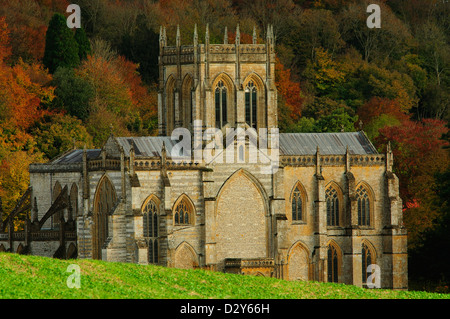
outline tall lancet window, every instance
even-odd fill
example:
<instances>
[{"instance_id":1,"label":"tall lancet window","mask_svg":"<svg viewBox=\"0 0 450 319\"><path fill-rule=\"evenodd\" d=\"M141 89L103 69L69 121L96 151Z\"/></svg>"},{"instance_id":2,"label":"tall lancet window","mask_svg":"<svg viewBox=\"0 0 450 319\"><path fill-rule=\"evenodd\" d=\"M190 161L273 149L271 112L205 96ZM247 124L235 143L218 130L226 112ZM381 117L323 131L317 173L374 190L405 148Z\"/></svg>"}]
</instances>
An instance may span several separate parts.
<instances>
[{"instance_id":1,"label":"tall lancet window","mask_svg":"<svg viewBox=\"0 0 450 319\"><path fill-rule=\"evenodd\" d=\"M216 127L218 128L222 128L226 123L227 125L227 89L222 80L220 80L217 85L215 91L215 113Z\"/></svg>"},{"instance_id":2,"label":"tall lancet window","mask_svg":"<svg viewBox=\"0 0 450 319\"><path fill-rule=\"evenodd\" d=\"M253 81L250 81L247 85L245 89L245 119L247 124L251 127L256 129L257 127L257 91L255 86L254 85Z\"/></svg>"},{"instance_id":3,"label":"tall lancet window","mask_svg":"<svg viewBox=\"0 0 450 319\"><path fill-rule=\"evenodd\" d=\"M297 185L292 195L292 220L295 221L302 221L303 219L302 199L302 195L298 185Z\"/></svg>"},{"instance_id":4,"label":"tall lancet window","mask_svg":"<svg viewBox=\"0 0 450 319\"><path fill-rule=\"evenodd\" d=\"M142 210L143 216L143 230L144 236L148 243L148 263L158 263L158 239L159 233L158 229L159 225L158 210L158 206L156 202L151 198L145 205Z\"/></svg>"},{"instance_id":5,"label":"tall lancet window","mask_svg":"<svg viewBox=\"0 0 450 319\"><path fill-rule=\"evenodd\" d=\"M370 202L368 193L365 187L361 185L361 186L358 187L357 192L358 215L358 225L366 226L370 226L371 221L370 218Z\"/></svg>"},{"instance_id":6,"label":"tall lancet window","mask_svg":"<svg viewBox=\"0 0 450 319\"><path fill-rule=\"evenodd\" d=\"M327 214L327 226L338 226L339 224L339 198L338 193L334 187L330 186L326 191L325 195Z\"/></svg>"}]
</instances>

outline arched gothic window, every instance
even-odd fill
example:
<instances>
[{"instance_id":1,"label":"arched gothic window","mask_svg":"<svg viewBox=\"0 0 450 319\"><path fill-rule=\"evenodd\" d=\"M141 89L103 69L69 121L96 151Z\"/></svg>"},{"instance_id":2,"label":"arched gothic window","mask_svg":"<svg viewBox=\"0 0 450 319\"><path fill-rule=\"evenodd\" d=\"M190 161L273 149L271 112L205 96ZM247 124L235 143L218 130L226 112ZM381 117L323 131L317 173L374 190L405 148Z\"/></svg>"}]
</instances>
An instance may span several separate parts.
<instances>
[{"instance_id":1,"label":"arched gothic window","mask_svg":"<svg viewBox=\"0 0 450 319\"><path fill-rule=\"evenodd\" d=\"M245 89L245 119L247 124L251 127L256 129L257 127L257 91L253 81L249 81Z\"/></svg>"},{"instance_id":2,"label":"arched gothic window","mask_svg":"<svg viewBox=\"0 0 450 319\"><path fill-rule=\"evenodd\" d=\"M166 125L166 134L169 136L175 127L175 116L176 104L177 100L176 98L177 94L176 89L176 82L173 76L169 76L166 86L166 103L165 112L164 116L165 116L167 120Z\"/></svg>"},{"instance_id":3,"label":"arched gothic window","mask_svg":"<svg viewBox=\"0 0 450 319\"><path fill-rule=\"evenodd\" d=\"M297 185L293 192L292 197L292 221L302 221L303 219L303 207L302 194L300 189L298 185Z\"/></svg>"},{"instance_id":4,"label":"arched gothic window","mask_svg":"<svg viewBox=\"0 0 450 319\"><path fill-rule=\"evenodd\" d=\"M93 239L94 243L93 248L93 259L102 259L102 248L108 236L108 217L113 211L114 206L117 202L117 196L113 185L108 177L104 176L99 183L95 196L94 205L94 211L93 215L94 219L94 226Z\"/></svg>"},{"instance_id":5,"label":"arched gothic window","mask_svg":"<svg viewBox=\"0 0 450 319\"><path fill-rule=\"evenodd\" d=\"M180 119L184 128L189 128L193 120L192 116L193 110L193 102L192 104L194 94L193 85L193 81L192 76L188 75L183 79L182 90L182 106L180 110L182 115Z\"/></svg>"},{"instance_id":6,"label":"arched gothic window","mask_svg":"<svg viewBox=\"0 0 450 319\"><path fill-rule=\"evenodd\" d=\"M177 205L175 209L174 217L174 221L175 225L185 225L192 224L192 208L190 204L186 198L183 198Z\"/></svg>"},{"instance_id":7,"label":"arched gothic window","mask_svg":"<svg viewBox=\"0 0 450 319\"><path fill-rule=\"evenodd\" d=\"M215 91L215 115L216 127L218 128L222 128L226 123L227 125L227 89L222 80L220 80L217 84Z\"/></svg>"},{"instance_id":8,"label":"arched gothic window","mask_svg":"<svg viewBox=\"0 0 450 319\"><path fill-rule=\"evenodd\" d=\"M358 214L358 225L365 226L370 226L370 200L368 192L366 188L362 185L360 185L357 190L357 194Z\"/></svg>"},{"instance_id":9,"label":"arched gothic window","mask_svg":"<svg viewBox=\"0 0 450 319\"><path fill-rule=\"evenodd\" d=\"M327 188L325 195L326 204L327 212L327 226L338 226L339 224L339 198L337 190L332 186L331 186Z\"/></svg>"},{"instance_id":10,"label":"arched gothic window","mask_svg":"<svg viewBox=\"0 0 450 319\"><path fill-rule=\"evenodd\" d=\"M76 184L74 183L73 182L70 192L70 197L69 195L70 202L70 206L71 212L69 212L69 219L72 218L76 218L78 215L78 188Z\"/></svg>"},{"instance_id":11,"label":"arched gothic window","mask_svg":"<svg viewBox=\"0 0 450 319\"><path fill-rule=\"evenodd\" d=\"M159 225L159 212L157 203L151 198L145 205L142 210L143 216L143 226L144 236L147 240L148 244L148 263L158 263L158 239L159 233L158 229Z\"/></svg>"},{"instance_id":12,"label":"arched gothic window","mask_svg":"<svg viewBox=\"0 0 450 319\"><path fill-rule=\"evenodd\" d=\"M367 282L367 280L370 275L367 271L368 266L375 262L375 258L374 253L371 248L368 244L364 242L362 245L362 254L361 252L362 261L361 266L362 264L362 282L364 286Z\"/></svg>"},{"instance_id":13,"label":"arched gothic window","mask_svg":"<svg viewBox=\"0 0 450 319\"><path fill-rule=\"evenodd\" d=\"M328 245L327 268L328 282L338 282L338 256L336 248L332 245Z\"/></svg>"},{"instance_id":14,"label":"arched gothic window","mask_svg":"<svg viewBox=\"0 0 450 319\"><path fill-rule=\"evenodd\" d=\"M61 212L57 212L59 213L54 214L50 217L51 221L51 228L54 229L59 229L59 225L61 214ZM59 182L60 181L57 181L54 186L52 196L53 203L55 201L60 194L62 190L62 188Z\"/></svg>"}]
</instances>

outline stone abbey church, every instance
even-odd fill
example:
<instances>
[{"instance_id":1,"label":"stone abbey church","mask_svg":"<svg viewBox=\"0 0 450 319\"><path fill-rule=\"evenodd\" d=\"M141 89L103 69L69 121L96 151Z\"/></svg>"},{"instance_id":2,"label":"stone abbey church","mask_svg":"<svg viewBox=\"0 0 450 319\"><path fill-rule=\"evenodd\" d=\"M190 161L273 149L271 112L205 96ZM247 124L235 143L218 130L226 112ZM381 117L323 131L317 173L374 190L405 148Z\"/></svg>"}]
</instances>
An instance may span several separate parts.
<instances>
[{"instance_id":1,"label":"stone abbey church","mask_svg":"<svg viewBox=\"0 0 450 319\"><path fill-rule=\"evenodd\" d=\"M15 209L0 226L0 250L63 258L86 258L183 268L199 268L225 272L277 277L288 280L310 280L367 286L367 266L377 264L382 288L407 289L407 235L402 220L402 204L399 194L398 179L392 171L393 156L389 146L385 154L378 153L364 132L308 133L279 133L277 145L279 153L278 169L269 174L261 172L262 163L249 162L249 153L241 148L234 139L226 140L236 149L234 161L212 162L190 159L176 162L171 156L171 151L177 141L170 138L175 128L186 128L193 132L193 121L202 121L201 131L211 128L271 129L277 127L277 92L275 84L275 60L273 28L268 28L265 43L258 43L254 33L253 43L240 43L239 28L234 43L229 43L226 35L223 44L211 44L206 26L205 39L200 43L195 28L192 45L182 45L178 31L175 46L168 46L164 27L160 34L158 113L159 136L123 137L110 136L101 149L72 149L48 163L30 165L30 187ZM23 231L13 232L12 218L27 208L30 212ZM269 136L268 152L274 139Z\"/></svg>"}]
</instances>

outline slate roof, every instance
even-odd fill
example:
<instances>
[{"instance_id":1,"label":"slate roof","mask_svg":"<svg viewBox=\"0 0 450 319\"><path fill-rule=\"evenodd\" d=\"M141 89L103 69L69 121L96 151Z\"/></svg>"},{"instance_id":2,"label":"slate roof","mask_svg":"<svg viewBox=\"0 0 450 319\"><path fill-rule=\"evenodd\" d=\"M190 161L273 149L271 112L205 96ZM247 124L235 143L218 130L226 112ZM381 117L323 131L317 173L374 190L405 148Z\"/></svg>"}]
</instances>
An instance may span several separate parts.
<instances>
[{"instance_id":1,"label":"slate roof","mask_svg":"<svg viewBox=\"0 0 450 319\"><path fill-rule=\"evenodd\" d=\"M76 150L69 151L63 154L50 162L53 164L63 164L78 163L82 162L83 150L84 149L74 149ZM87 152L87 158L90 159L94 159L100 156L101 150L102 149L88 149Z\"/></svg>"},{"instance_id":2,"label":"slate roof","mask_svg":"<svg viewBox=\"0 0 450 319\"><path fill-rule=\"evenodd\" d=\"M153 157L155 156L160 157L163 143L164 141L167 153L170 154L173 146L179 142L177 141L172 141L171 137L163 136L145 136L143 137L117 137L116 139L123 148L126 156L128 156L132 145L133 145L136 157L142 156L145 157Z\"/></svg>"},{"instance_id":3,"label":"slate roof","mask_svg":"<svg viewBox=\"0 0 450 319\"><path fill-rule=\"evenodd\" d=\"M378 154L377 150L366 136L364 132L358 132L323 133L281 133L279 142L281 155L312 155L316 154L317 146L319 147L319 153L325 155L342 155L346 153L346 149L348 145L350 155L351 154L363 155L368 154Z\"/></svg>"},{"instance_id":4,"label":"slate roof","mask_svg":"<svg viewBox=\"0 0 450 319\"><path fill-rule=\"evenodd\" d=\"M364 132L358 132L320 133L280 133L279 139L280 155L315 155L318 146L320 154L325 155L341 155L346 153L347 145L351 154L363 155L368 154L377 154L378 152L366 136ZM163 136L146 136L142 137L115 137L116 141L123 147L126 156L128 156L132 145L133 145L136 157L160 157L163 143L165 143L167 154L170 154L173 146L179 142L175 140L171 140L171 137ZM77 149L66 153L51 162L55 164L78 163L82 161L83 149ZM92 149L87 151L88 159L94 159L100 157L101 149Z\"/></svg>"}]
</instances>

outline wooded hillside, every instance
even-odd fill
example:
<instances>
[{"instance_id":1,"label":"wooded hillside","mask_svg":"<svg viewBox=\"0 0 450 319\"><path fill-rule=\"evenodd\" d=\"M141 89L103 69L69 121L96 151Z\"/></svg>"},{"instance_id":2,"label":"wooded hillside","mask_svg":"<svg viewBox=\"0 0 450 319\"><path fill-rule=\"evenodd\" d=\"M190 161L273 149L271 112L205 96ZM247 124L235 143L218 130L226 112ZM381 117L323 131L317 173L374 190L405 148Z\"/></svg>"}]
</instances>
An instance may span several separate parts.
<instances>
[{"instance_id":1,"label":"wooded hillside","mask_svg":"<svg viewBox=\"0 0 450 319\"><path fill-rule=\"evenodd\" d=\"M450 62L450 3L445 0L214 0L81 0L0 0L0 193L4 211L10 211L29 184L28 165L33 162L47 161L73 147L101 147L111 131L118 136L155 135L157 126L157 94L159 27L166 26L169 45L175 44L176 26L180 26L182 44L192 44L194 25L198 26L200 44L204 39L205 27L208 23L211 43L222 43L226 26L231 44L239 22L242 43L251 43L253 30L255 25L259 43L263 43L268 25L273 23L277 54L276 81L278 90L279 126L281 132L323 132L364 130L381 153L390 141L394 154L394 170L400 180L400 191L404 206L404 221L407 228L410 253L410 276L413 280L424 279L443 289L450 281L450 273L447 266L450 262L449 161L448 145ZM82 29L71 30L65 25L66 9L71 2L82 8ZM369 3L378 3L381 8L381 28L369 29L366 24Z\"/></svg>"}]
</instances>

